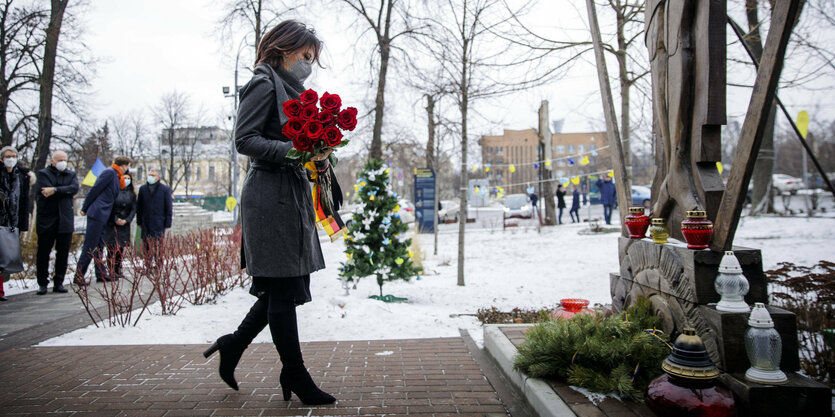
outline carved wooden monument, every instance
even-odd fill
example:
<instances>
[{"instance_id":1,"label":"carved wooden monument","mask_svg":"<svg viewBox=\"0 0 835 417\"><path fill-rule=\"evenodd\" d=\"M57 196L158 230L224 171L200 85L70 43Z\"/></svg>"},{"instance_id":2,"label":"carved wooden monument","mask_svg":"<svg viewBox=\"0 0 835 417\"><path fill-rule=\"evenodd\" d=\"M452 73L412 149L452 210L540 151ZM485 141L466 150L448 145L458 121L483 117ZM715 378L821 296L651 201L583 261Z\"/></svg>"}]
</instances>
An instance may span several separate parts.
<instances>
[{"instance_id":1,"label":"carved wooden monument","mask_svg":"<svg viewBox=\"0 0 835 417\"><path fill-rule=\"evenodd\" d=\"M685 327L695 328L707 347L711 359L725 372L724 381L739 396L743 414L760 412L770 416L784 411L791 415L800 410L815 412L830 407L827 388L795 373L799 368L796 322L793 313L775 308L768 308L784 341L781 369L791 374L789 384L778 388L749 383L733 373L742 372L749 366L743 343L748 314L719 312L712 304L720 300L713 287L723 251L733 249L751 286L745 301L769 303L760 250L732 246L733 238L760 145L769 107L773 100L791 30L799 12L799 0L776 1L768 36L727 184L723 183L715 164L720 160L721 128L726 122L726 0L647 0L645 38L651 66L654 131L656 150L656 174L652 189L652 217L664 218L673 236L681 239L681 221L689 210L704 210L715 225L709 250L688 249L684 243L655 244L649 239L619 238L620 271L610 276L613 309L619 311L629 306L640 296L648 297L656 313L662 318L663 330L674 337ZM619 140L592 0L587 0L600 80L610 147ZM613 146L618 195L630 188L619 146ZM622 220L629 203L619 200Z\"/></svg>"}]
</instances>

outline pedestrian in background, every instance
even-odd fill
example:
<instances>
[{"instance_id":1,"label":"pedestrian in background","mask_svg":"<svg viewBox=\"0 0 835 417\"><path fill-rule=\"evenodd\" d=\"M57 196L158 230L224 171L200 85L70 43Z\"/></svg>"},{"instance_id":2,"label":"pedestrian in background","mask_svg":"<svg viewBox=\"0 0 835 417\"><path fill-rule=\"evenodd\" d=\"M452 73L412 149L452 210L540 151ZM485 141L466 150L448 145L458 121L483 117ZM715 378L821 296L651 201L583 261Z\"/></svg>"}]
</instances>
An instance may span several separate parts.
<instances>
[{"instance_id":1,"label":"pedestrian in background","mask_svg":"<svg viewBox=\"0 0 835 417\"><path fill-rule=\"evenodd\" d=\"M530 193L530 198L531 204L534 209L537 213L537 215L539 215L538 200L539 199L537 194L535 193Z\"/></svg>"},{"instance_id":2,"label":"pedestrian in background","mask_svg":"<svg viewBox=\"0 0 835 417\"><path fill-rule=\"evenodd\" d=\"M122 277L121 271L123 250L130 246L131 228L131 224L136 214L137 208L137 198L132 181L132 177L129 173L124 175L125 187L120 190L115 200L111 214L104 232L104 240L107 250L107 254L108 278L115 281Z\"/></svg>"},{"instance_id":3,"label":"pedestrian in background","mask_svg":"<svg viewBox=\"0 0 835 417\"><path fill-rule=\"evenodd\" d=\"M2 160L4 169L0 169L0 226L7 227L16 231L18 240L21 232L28 231L29 223L29 189L34 180L34 175L24 166L18 163L16 147L7 146L0 149L0 156ZM9 273L2 271L0 278L0 301L7 301L4 290L4 282L9 279ZM0 250L15 251L16 253L4 254L20 259L21 255L19 241L15 248L0 248Z\"/></svg>"},{"instance_id":4,"label":"pedestrian in background","mask_svg":"<svg viewBox=\"0 0 835 417\"><path fill-rule=\"evenodd\" d=\"M81 254L78 261L74 280L74 284L82 286L89 285L84 277L91 261L100 259L103 246L103 233L110 216L115 201L121 189L125 188L124 174L128 173L131 160L125 156L116 157L111 166L101 172L93 186L87 194L80 214L87 217L87 225ZM108 278L103 275L99 260L94 267L94 271L98 283Z\"/></svg>"},{"instance_id":5,"label":"pedestrian in background","mask_svg":"<svg viewBox=\"0 0 835 417\"><path fill-rule=\"evenodd\" d=\"M54 152L51 159L51 165L39 171L37 176L36 195L37 206L36 229L38 237L37 244L36 273L39 288L37 294L46 295L49 281L49 265L50 255L54 246L56 252L53 279L53 293L66 293L67 289L63 286L74 227L73 197L79 190L79 185L75 171L67 169L67 154L60 150Z\"/></svg>"},{"instance_id":6,"label":"pedestrian in background","mask_svg":"<svg viewBox=\"0 0 835 417\"><path fill-rule=\"evenodd\" d=\"M612 178L607 175L602 179L598 179L596 183L600 193L600 200L604 210L604 218L607 225L611 224L612 209L616 201L616 190L615 185L612 181Z\"/></svg>"},{"instance_id":7,"label":"pedestrian in background","mask_svg":"<svg viewBox=\"0 0 835 417\"><path fill-rule=\"evenodd\" d=\"M563 210L567 207L564 199L565 193L563 189L563 185L558 183L558 187L556 192L557 202L557 206L559 210L558 215L558 224L562 224L561 218L563 214Z\"/></svg>"},{"instance_id":8,"label":"pedestrian in background","mask_svg":"<svg viewBox=\"0 0 835 417\"><path fill-rule=\"evenodd\" d=\"M579 223L580 221L579 211L580 205L580 194L576 185L572 185L572 205L569 211L572 221L572 223ZM574 219L576 215L576 220Z\"/></svg>"},{"instance_id":9,"label":"pedestrian in background","mask_svg":"<svg viewBox=\"0 0 835 417\"><path fill-rule=\"evenodd\" d=\"M165 230L172 226L173 212L173 201L171 188L160 182L160 174L158 170L153 169L148 172L147 182L140 187L136 205L136 212L137 226L141 228L142 250L146 251L146 257L151 263L146 267L153 268L160 264L159 242L164 238Z\"/></svg>"}]
</instances>

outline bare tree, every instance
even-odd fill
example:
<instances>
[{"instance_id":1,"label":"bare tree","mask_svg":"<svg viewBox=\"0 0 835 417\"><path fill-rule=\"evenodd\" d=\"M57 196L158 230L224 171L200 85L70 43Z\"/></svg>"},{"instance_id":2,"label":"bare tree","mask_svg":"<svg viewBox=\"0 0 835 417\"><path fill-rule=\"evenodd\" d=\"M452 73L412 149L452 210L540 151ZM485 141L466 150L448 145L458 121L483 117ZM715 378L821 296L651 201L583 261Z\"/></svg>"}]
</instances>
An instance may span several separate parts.
<instances>
[{"instance_id":1,"label":"bare tree","mask_svg":"<svg viewBox=\"0 0 835 417\"><path fill-rule=\"evenodd\" d=\"M558 73L564 67L560 66L546 68L540 65L542 54L534 52L517 50L514 43L496 35L492 28L509 22L520 12L503 10L499 0L446 0L441 7L433 3L433 9L428 20L431 24L428 34L417 38L423 46L422 50L440 67L439 75L423 80L428 85L435 85L439 91L447 90L456 103L461 117L457 124L460 134L460 197L458 267L458 285L465 285L464 275L465 227L467 217L468 151L469 134L468 125L472 101L499 96L536 85ZM427 71L426 73L435 75L438 71Z\"/></svg>"},{"instance_id":2,"label":"bare tree","mask_svg":"<svg viewBox=\"0 0 835 417\"><path fill-rule=\"evenodd\" d=\"M369 157L378 160L382 158L382 133L385 105L385 91L392 52L396 49L394 42L399 38L417 33L416 20L409 12L411 6L407 0L380 0L378 5L372 5L372 1L366 0L339 0L355 13L366 29L372 33L376 41L375 49L379 56L376 81L377 86L376 91L374 112L375 116L371 143L369 151Z\"/></svg>"},{"instance_id":3,"label":"bare tree","mask_svg":"<svg viewBox=\"0 0 835 417\"><path fill-rule=\"evenodd\" d=\"M118 154L126 156L134 160L144 152L147 154L147 149L149 146L148 136L150 132L148 128L143 110L136 110L129 113L112 116L109 120L113 133L113 149Z\"/></svg>"},{"instance_id":4,"label":"bare tree","mask_svg":"<svg viewBox=\"0 0 835 417\"><path fill-rule=\"evenodd\" d=\"M153 111L156 120L162 128L160 137L159 158L161 164L168 164L161 176L168 182L172 189L176 189L185 175L185 169L180 169L184 158L193 152L194 140L187 135L178 138L177 132L189 125L191 117L191 104L188 96L180 91L174 90L163 95Z\"/></svg>"},{"instance_id":5,"label":"bare tree","mask_svg":"<svg viewBox=\"0 0 835 417\"><path fill-rule=\"evenodd\" d=\"M7 146L13 143L16 135L26 129L31 129L38 116L37 109L26 102L26 98L38 89L38 75L31 60L35 50L42 47L44 39L41 32L41 23L47 15L46 11L27 4L21 5L14 4L14 0L5 0L0 6L0 145Z\"/></svg>"},{"instance_id":6,"label":"bare tree","mask_svg":"<svg viewBox=\"0 0 835 417\"><path fill-rule=\"evenodd\" d=\"M266 32L280 17L285 16L300 6L288 7L284 1L266 0L227 0L223 6L224 14L218 23L222 38L229 39L241 30L251 32L253 51L257 51L261 39ZM236 44L237 39L231 41Z\"/></svg>"},{"instance_id":7,"label":"bare tree","mask_svg":"<svg viewBox=\"0 0 835 417\"><path fill-rule=\"evenodd\" d=\"M52 137L53 117L53 94L55 78L55 71L58 52L58 47L64 15L69 0L50 0L50 17L46 32L40 78L40 93L38 123L39 131L34 167L36 171L45 167Z\"/></svg>"}]
</instances>

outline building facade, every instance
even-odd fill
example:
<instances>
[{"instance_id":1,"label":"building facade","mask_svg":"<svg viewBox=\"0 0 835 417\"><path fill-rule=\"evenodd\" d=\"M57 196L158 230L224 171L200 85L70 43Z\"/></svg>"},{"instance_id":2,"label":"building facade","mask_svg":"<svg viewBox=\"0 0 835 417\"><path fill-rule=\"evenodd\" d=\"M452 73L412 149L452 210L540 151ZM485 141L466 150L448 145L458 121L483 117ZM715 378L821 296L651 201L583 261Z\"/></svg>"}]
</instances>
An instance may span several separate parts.
<instances>
[{"instance_id":1,"label":"building facade","mask_svg":"<svg viewBox=\"0 0 835 417\"><path fill-rule=\"evenodd\" d=\"M544 159L540 157L538 148L539 142L537 130L532 128L524 130L504 130L502 135L494 136L482 136L479 142L482 154L482 163L485 175L493 187L500 186L504 189L506 194L524 193L528 186L539 184L539 170L547 169ZM578 176L584 177L589 174L612 169L611 160L605 132L582 132L578 133L552 133L550 142L551 152L550 175L561 183ZM584 156L588 158L588 164L583 165L581 161Z\"/></svg>"},{"instance_id":2,"label":"building facade","mask_svg":"<svg viewBox=\"0 0 835 417\"><path fill-rule=\"evenodd\" d=\"M216 127L188 127L173 129L162 129L153 152L138 159L133 165L138 182L144 183L148 172L153 169L159 170L164 182L171 186L175 198L188 198L219 197L231 195L232 171L232 154L233 150L230 131ZM238 155L239 174L238 179L238 191L243 183L247 157Z\"/></svg>"}]
</instances>

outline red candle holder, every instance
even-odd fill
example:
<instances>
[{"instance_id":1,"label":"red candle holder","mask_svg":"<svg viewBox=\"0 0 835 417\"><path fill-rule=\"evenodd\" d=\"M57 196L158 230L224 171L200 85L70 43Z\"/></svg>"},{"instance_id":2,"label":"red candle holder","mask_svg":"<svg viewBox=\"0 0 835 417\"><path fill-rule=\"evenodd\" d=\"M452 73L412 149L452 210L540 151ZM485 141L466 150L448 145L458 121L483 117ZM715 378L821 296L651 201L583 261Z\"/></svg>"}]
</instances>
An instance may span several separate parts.
<instances>
[{"instance_id":1,"label":"red candle holder","mask_svg":"<svg viewBox=\"0 0 835 417\"><path fill-rule=\"evenodd\" d=\"M590 302L588 300L575 298L571 298L567 299L561 299L560 302L561 306L556 309L553 314L553 318L560 318L569 319L578 314L594 314L593 310L587 308Z\"/></svg>"},{"instance_id":2,"label":"red candle holder","mask_svg":"<svg viewBox=\"0 0 835 417\"><path fill-rule=\"evenodd\" d=\"M693 249L703 249L708 248L713 232L713 223L707 218L705 211L686 211L687 218L681 222L681 229L683 237L687 243L687 247Z\"/></svg>"},{"instance_id":3,"label":"red candle holder","mask_svg":"<svg viewBox=\"0 0 835 417\"><path fill-rule=\"evenodd\" d=\"M643 207L630 207L629 212L624 221L628 231L629 231L629 238L638 239L646 237L646 233L650 223L650 218L646 215Z\"/></svg>"}]
</instances>

